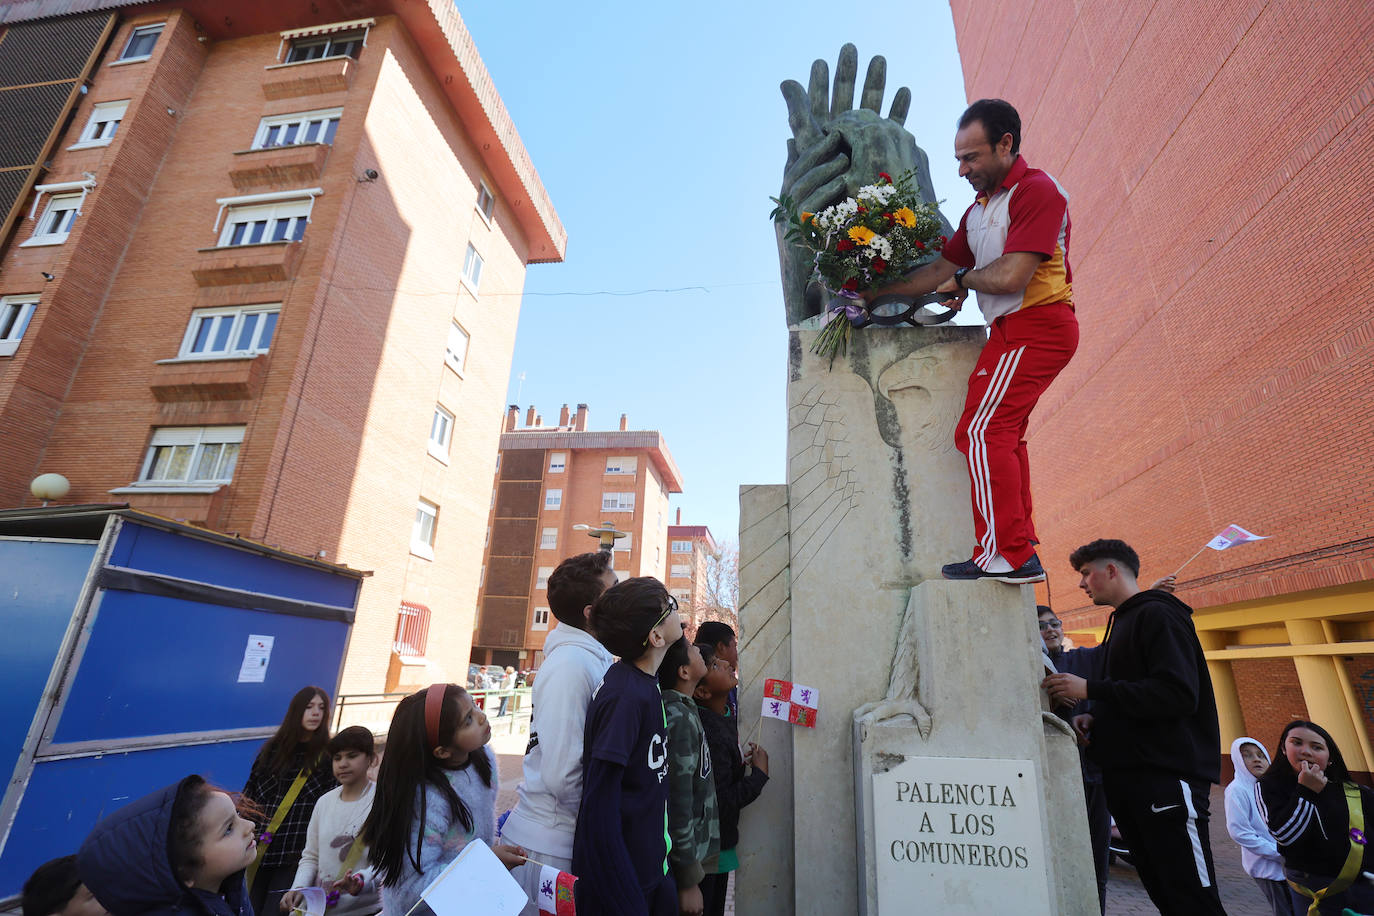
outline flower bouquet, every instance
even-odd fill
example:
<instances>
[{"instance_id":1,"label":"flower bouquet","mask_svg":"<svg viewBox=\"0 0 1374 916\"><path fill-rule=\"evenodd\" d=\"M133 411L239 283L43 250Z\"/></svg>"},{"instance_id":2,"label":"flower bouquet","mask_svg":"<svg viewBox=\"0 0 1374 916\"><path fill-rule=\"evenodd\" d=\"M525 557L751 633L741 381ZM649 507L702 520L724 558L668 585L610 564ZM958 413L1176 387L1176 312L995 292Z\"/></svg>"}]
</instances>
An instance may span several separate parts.
<instances>
[{"instance_id":1,"label":"flower bouquet","mask_svg":"<svg viewBox=\"0 0 1374 916\"><path fill-rule=\"evenodd\" d=\"M815 252L814 277L831 293L827 323L811 349L833 361L836 354L845 350L853 328L870 324L875 316L859 294L897 282L906 274L939 253L947 241L937 204L921 201L914 171L907 171L894 180L887 172L879 173L876 183L859 188L857 194L816 213L800 212L790 197L771 198L777 205L770 215L774 221L788 226L784 239Z\"/></svg>"}]
</instances>

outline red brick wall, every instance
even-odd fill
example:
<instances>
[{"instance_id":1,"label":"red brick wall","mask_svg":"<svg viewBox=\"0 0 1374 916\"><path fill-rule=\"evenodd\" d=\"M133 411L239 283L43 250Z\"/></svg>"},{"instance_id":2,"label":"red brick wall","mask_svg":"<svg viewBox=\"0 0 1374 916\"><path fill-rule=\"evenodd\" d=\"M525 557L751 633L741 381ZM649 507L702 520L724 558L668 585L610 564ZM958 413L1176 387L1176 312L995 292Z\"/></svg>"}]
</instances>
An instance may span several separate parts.
<instances>
[{"instance_id":1,"label":"red brick wall","mask_svg":"<svg viewBox=\"0 0 1374 916\"><path fill-rule=\"evenodd\" d=\"M1309 716L1293 659L1235 659L1231 664L1242 711L1246 735L1261 740L1271 755L1284 726L1295 719L1307 719Z\"/></svg>"},{"instance_id":2,"label":"red brick wall","mask_svg":"<svg viewBox=\"0 0 1374 916\"><path fill-rule=\"evenodd\" d=\"M1374 473L1366 456L1374 411L1374 310L1374 211L1362 205L1374 183L1365 152L1374 140L1374 20L1361 0L1313 4L1128 0L1121 2L1010 4L983 0L951 0L969 99L998 95L1018 106L1025 125L1024 154L1060 179L1069 192L1073 231L1070 254L1082 337L1077 356L1040 402L1030 427L1034 496L1045 564L1065 581L1069 551L1096 536L1124 537L1143 555L1145 581L1172 571L1229 522L1272 538L1223 553L1207 551L1186 569L1183 580L1201 580L1184 595L1197 607L1374 578L1369 544L1351 543L1374 528ZM1054 592L1062 614L1083 599L1068 583ZM950 137L922 137L935 156L948 147Z\"/></svg>"}]
</instances>

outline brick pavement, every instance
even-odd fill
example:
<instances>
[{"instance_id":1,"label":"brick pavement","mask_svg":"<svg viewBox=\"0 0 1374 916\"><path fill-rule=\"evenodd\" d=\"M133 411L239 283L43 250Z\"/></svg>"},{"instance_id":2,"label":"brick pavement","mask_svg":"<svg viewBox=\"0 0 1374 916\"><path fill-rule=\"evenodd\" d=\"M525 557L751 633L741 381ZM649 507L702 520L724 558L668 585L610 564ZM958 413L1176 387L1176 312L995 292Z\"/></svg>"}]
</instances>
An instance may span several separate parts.
<instances>
[{"instance_id":1,"label":"brick pavement","mask_svg":"<svg viewBox=\"0 0 1374 916\"><path fill-rule=\"evenodd\" d=\"M1209 831L1222 901L1230 916L1266 916L1269 912L1258 889L1241 868L1239 849L1225 830L1223 792L1218 785L1211 793ZM1120 862L1112 866L1108 885L1107 916L1152 916L1156 913L1133 868ZM494 736L493 745L498 754L500 785L497 801L497 811L505 811L514 804L516 786L521 778L520 755L523 750L523 738L518 733L502 740L502 736ZM726 913L733 916L733 880Z\"/></svg>"}]
</instances>

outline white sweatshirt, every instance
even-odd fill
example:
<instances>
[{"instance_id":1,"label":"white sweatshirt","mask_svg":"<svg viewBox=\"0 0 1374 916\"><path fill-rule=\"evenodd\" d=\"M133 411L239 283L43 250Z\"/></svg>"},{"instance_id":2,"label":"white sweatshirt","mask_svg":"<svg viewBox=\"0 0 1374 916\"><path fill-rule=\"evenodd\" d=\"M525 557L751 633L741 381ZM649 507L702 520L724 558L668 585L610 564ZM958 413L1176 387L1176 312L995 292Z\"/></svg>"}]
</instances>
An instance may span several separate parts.
<instances>
[{"instance_id":1,"label":"white sweatshirt","mask_svg":"<svg viewBox=\"0 0 1374 916\"><path fill-rule=\"evenodd\" d=\"M1258 747L1268 762L1269 756L1262 744L1254 738L1242 737L1233 741L1231 755L1235 768L1235 777L1225 790L1225 808L1227 828L1230 835L1241 848L1242 867L1253 878L1284 881L1283 859L1266 822L1259 814L1255 798L1257 778L1245 768L1240 751L1242 744L1252 744Z\"/></svg>"},{"instance_id":2,"label":"white sweatshirt","mask_svg":"<svg viewBox=\"0 0 1374 916\"><path fill-rule=\"evenodd\" d=\"M529 743L523 761L523 777L516 804L500 833L504 842L523 846L538 859L538 852L570 860L582 789L582 762L585 720L591 699L614 658L590 633L559 623L545 640L546 657L536 676L532 692L533 710Z\"/></svg>"},{"instance_id":3,"label":"white sweatshirt","mask_svg":"<svg viewBox=\"0 0 1374 916\"><path fill-rule=\"evenodd\" d=\"M293 888L312 886L325 886L343 876L342 867L352 845L370 811L375 793L375 785L369 780L362 794L357 800L345 802L341 798L342 786L337 787L320 797L316 803L308 826L306 843L292 884ZM363 876L364 884L360 895L340 894L338 904L327 909L328 916L365 916L379 912L382 907L380 892L374 879L366 848L352 870Z\"/></svg>"}]
</instances>

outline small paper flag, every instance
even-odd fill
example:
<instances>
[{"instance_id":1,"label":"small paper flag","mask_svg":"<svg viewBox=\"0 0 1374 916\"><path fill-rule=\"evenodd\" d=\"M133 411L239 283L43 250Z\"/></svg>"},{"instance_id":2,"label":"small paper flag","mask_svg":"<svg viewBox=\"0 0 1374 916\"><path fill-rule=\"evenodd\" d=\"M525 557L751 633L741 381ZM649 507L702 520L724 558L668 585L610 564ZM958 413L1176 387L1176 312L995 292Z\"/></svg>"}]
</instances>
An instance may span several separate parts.
<instances>
[{"instance_id":1,"label":"small paper flag","mask_svg":"<svg viewBox=\"0 0 1374 916\"><path fill-rule=\"evenodd\" d=\"M291 890L301 892L303 899L300 904L291 910L292 916L323 916L327 907L327 892L321 887L314 886L310 887L298 887Z\"/></svg>"},{"instance_id":2,"label":"small paper flag","mask_svg":"<svg viewBox=\"0 0 1374 916\"><path fill-rule=\"evenodd\" d=\"M771 678L765 680L763 701L761 712L761 716L774 718L811 728L815 728L818 705L818 691L814 688L784 680Z\"/></svg>"},{"instance_id":3,"label":"small paper flag","mask_svg":"<svg viewBox=\"0 0 1374 916\"><path fill-rule=\"evenodd\" d=\"M561 871L551 866L545 865L540 870L538 904L540 916L575 916L574 885L577 879L569 873Z\"/></svg>"},{"instance_id":4,"label":"small paper flag","mask_svg":"<svg viewBox=\"0 0 1374 916\"><path fill-rule=\"evenodd\" d=\"M1240 544L1264 539L1268 536L1258 536L1236 525L1230 525L1209 542L1206 546L1214 550L1221 551Z\"/></svg>"}]
</instances>

